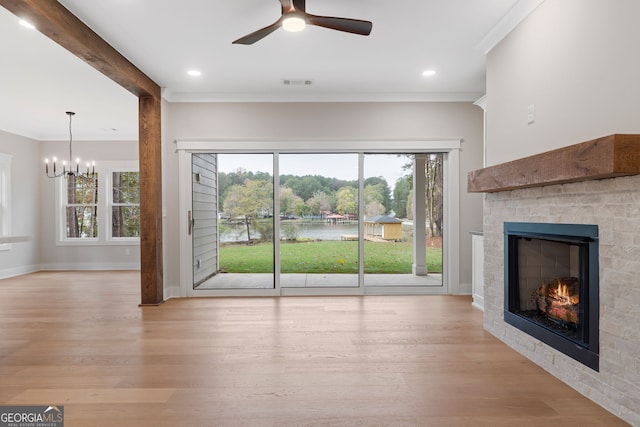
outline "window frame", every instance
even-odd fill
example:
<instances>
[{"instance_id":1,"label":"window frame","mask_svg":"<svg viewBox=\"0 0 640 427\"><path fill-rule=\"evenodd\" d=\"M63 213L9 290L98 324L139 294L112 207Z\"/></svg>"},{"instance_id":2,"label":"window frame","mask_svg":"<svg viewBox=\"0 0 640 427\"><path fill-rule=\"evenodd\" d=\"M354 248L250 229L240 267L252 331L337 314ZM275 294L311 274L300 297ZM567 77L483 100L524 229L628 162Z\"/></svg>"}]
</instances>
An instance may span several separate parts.
<instances>
[{"instance_id":1,"label":"window frame","mask_svg":"<svg viewBox=\"0 0 640 427\"><path fill-rule=\"evenodd\" d=\"M113 172L139 172L139 166L137 161L96 161L95 170L98 176L98 201L97 205L98 219L98 237L85 237L71 238L66 236L66 220L65 209L67 205L66 200L66 190L67 180L63 178L57 178L55 195L57 208L56 213L57 237L56 246L128 246L139 245L140 237L112 237L111 213L113 196L112 179Z\"/></svg>"},{"instance_id":2,"label":"window frame","mask_svg":"<svg viewBox=\"0 0 640 427\"><path fill-rule=\"evenodd\" d=\"M129 207L136 206L140 209L140 203L135 204L129 203L114 203L113 198L113 173L120 172L134 172L139 173L138 163L122 166L114 167L108 169L106 179L108 187L107 188L108 195L107 193L106 209L104 213L105 223L107 230L105 230L106 236L106 240L112 242L134 242L139 243L140 237L121 237L113 236L113 225L112 221L107 221L107 218L112 218L113 208L117 206Z\"/></svg>"},{"instance_id":3,"label":"window frame","mask_svg":"<svg viewBox=\"0 0 640 427\"><path fill-rule=\"evenodd\" d=\"M444 190L444 223L445 231L443 253L443 286L435 293L446 294L461 294L459 257L460 251L460 154L462 150L462 139L412 139L346 140L329 138L268 140L251 139L243 140L239 149L237 140L221 139L179 139L175 140L178 157L179 224L190 224L189 210L192 205L191 183L192 179L191 157L193 153L273 153L277 155L285 153L330 153L353 152L365 154L408 152L423 154L440 152L445 153L443 169ZM191 289L192 277L192 241L185 225L184 232L180 232L180 246L181 284L173 296L207 296L232 295L226 291L195 291ZM310 294L305 288L288 288L292 291L281 292L279 277L276 277L276 290L252 290L241 294L255 296L294 295ZM388 288L362 287L352 294L385 294L389 292ZM279 222L275 221L274 234L279 236ZM277 161L272 174L278 174ZM415 289L407 289L406 292L415 293ZM279 186L275 186L276 193ZM332 289L333 294L338 294Z\"/></svg>"},{"instance_id":4,"label":"window frame","mask_svg":"<svg viewBox=\"0 0 640 427\"><path fill-rule=\"evenodd\" d=\"M97 189L96 191L97 203L68 203L67 199L68 183L68 179L62 178L60 187L61 194L60 194L62 203L61 222L61 226L60 233L62 238L70 242L81 241L85 242L97 241L99 237L67 237L67 208L84 208L95 209L97 217L97 236L99 236L101 226L100 203L101 197L100 190L101 186L100 179L100 175L98 172L97 179Z\"/></svg>"}]
</instances>

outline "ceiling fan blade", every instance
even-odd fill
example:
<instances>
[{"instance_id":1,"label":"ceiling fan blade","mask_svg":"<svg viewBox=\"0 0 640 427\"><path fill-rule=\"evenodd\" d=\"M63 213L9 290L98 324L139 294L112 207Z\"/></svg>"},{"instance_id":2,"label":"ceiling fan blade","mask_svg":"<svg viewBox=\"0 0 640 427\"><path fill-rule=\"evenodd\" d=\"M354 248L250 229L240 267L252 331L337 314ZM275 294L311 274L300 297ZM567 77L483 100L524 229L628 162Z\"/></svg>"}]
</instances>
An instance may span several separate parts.
<instances>
[{"instance_id":1,"label":"ceiling fan blade","mask_svg":"<svg viewBox=\"0 0 640 427\"><path fill-rule=\"evenodd\" d=\"M283 14L293 9L295 9L295 5L293 0L279 0L281 4L282 12Z\"/></svg>"},{"instance_id":2,"label":"ceiling fan blade","mask_svg":"<svg viewBox=\"0 0 640 427\"><path fill-rule=\"evenodd\" d=\"M268 26L251 33L232 42L232 44L237 44L250 45L260 40L273 32L281 26L282 17L279 20L272 24Z\"/></svg>"},{"instance_id":3,"label":"ceiling fan blade","mask_svg":"<svg viewBox=\"0 0 640 427\"><path fill-rule=\"evenodd\" d=\"M282 12L283 14L287 12L296 11L304 13L306 8L306 0L279 0L281 4L282 8Z\"/></svg>"},{"instance_id":4,"label":"ceiling fan blade","mask_svg":"<svg viewBox=\"0 0 640 427\"><path fill-rule=\"evenodd\" d=\"M300 12L305 13L306 5L306 0L292 0L293 5L295 9L295 10Z\"/></svg>"},{"instance_id":5,"label":"ceiling fan blade","mask_svg":"<svg viewBox=\"0 0 640 427\"><path fill-rule=\"evenodd\" d=\"M313 15L306 13L307 20L310 25L314 25L331 29L361 35L369 35L372 29L372 22L368 21L345 18L330 17Z\"/></svg>"}]
</instances>

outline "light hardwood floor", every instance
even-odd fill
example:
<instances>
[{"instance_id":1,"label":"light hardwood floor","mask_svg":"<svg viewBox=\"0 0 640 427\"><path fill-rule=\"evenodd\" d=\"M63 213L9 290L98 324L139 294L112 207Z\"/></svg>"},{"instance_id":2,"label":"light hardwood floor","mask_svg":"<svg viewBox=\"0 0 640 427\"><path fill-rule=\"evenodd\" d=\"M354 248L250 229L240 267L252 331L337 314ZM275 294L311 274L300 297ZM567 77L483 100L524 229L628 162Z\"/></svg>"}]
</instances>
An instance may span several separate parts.
<instances>
[{"instance_id":1,"label":"light hardwood floor","mask_svg":"<svg viewBox=\"0 0 640 427\"><path fill-rule=\"evenodd\" d=\"M437 296L402 296L173 299L158 307L140 307L139 272L43 272L0 281L0 404L64 405L66 426L558 426L614 426L626 424L507 347L482 329L482 313L472 308L469 297Z\"/></svg>"}]
</instances>

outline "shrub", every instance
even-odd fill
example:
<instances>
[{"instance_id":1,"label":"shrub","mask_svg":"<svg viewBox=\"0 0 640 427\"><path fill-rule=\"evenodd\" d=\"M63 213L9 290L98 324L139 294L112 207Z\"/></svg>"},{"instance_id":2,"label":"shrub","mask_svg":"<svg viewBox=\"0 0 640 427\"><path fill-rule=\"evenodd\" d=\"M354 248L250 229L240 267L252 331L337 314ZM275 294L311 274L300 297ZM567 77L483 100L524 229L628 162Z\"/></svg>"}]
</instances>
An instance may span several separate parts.
<instances>
[{"instance_id":1,"label":"shrub","mask_svg":"<svg viewBox=\"0 0 640 427\"><path fill-rule=\"evenodd\" d=\"M286 240L296 240L299 236L300 232L299 228L297 224L290 223L286 223L281 226L282 233L283 235Z\"/></svg>"}]
</instances>

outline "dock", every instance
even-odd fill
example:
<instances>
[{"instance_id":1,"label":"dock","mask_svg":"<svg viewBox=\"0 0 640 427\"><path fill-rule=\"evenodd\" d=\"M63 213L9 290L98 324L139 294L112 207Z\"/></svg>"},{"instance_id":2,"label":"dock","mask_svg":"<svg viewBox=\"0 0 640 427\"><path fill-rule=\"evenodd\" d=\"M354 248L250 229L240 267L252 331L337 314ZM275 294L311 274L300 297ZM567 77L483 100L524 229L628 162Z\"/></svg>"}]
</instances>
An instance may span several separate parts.
<instances>
[{"instance_id":1,"label":"dock","mask_svg":"<svg viewBox=\"0 0 640 427\"><path fill-rule=\"evenodd\" d=\"M393 242L393 240L389 240L381 238L381 237L369 235L365 235L364 240L374 242L382 243L386 243ZM358 235L341 235L341 240L344 241L357 241L358 239Z\"/></svg>"}]
</instances>

